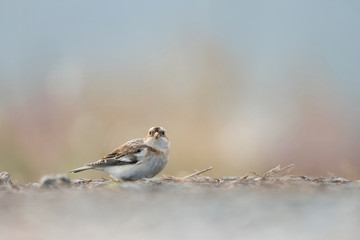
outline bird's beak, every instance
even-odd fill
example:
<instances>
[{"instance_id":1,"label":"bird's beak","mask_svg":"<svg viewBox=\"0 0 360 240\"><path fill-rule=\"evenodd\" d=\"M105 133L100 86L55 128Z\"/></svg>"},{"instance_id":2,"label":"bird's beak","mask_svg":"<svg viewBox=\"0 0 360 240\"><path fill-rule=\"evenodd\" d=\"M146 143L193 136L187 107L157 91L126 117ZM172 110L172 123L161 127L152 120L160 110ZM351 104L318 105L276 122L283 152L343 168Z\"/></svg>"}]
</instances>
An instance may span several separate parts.
<instances>
[{"instance_id":1,"label":"bird's beak","mask_svg":"<svg viewBox=\"0 0 360 240\"><path fill-rule=\"evenodd\" d=\"M155 132L154 136L156 139L160 137L160 134L157 132Z\"/></svg>"}]
</instances>

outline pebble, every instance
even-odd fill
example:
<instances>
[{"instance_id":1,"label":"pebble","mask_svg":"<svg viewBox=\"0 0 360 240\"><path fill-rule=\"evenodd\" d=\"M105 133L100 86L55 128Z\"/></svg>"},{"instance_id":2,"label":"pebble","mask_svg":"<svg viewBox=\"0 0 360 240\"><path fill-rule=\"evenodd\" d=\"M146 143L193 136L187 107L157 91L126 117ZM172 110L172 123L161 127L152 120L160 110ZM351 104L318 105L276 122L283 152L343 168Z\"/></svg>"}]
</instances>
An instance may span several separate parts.
<instances>
[{"instance_id":1,"label":"pebble","mask_svg":"<svg viewBox=\"0 0 360 240\"><path fill-rule=\"evenodd\" d=\"M13 185L13 183L11 179L10 174L7 172L1 172L0 175L0 185Z\"/></svg>"},{"instance_id":2,"label":"pebble","mask_svg":"<svg viewBox=\"0 0 360 240\"><path fill-rule=\"evenodd\" d=\"M59 186L66 186L71 184L71 182L68 176L64 174L49 174L51 175L46 175L41 178L40 181L40 186L43 187L47 188L51 188Z\"/></svg>"}]
</instances>

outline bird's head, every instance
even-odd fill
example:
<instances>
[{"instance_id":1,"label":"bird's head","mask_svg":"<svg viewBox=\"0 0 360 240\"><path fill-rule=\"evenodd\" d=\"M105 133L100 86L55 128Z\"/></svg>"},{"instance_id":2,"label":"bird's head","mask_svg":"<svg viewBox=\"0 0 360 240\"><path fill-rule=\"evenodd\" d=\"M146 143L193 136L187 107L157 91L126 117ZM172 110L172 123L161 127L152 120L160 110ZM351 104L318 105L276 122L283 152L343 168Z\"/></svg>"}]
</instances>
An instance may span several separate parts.
<instances>
[{"instance_id":1,"label":"bird's head","mask_svg":"<svg viewBox=\"0 0 360 240\"><path fill-rule=\"evenodd\" d=\"M145 144L157 150L162 151L168 151L170 144L169 140L166 135L166 130L162 127L153 127L149 129L148 134L145 138L144 140Z\"/></svg>"}]
</instances>

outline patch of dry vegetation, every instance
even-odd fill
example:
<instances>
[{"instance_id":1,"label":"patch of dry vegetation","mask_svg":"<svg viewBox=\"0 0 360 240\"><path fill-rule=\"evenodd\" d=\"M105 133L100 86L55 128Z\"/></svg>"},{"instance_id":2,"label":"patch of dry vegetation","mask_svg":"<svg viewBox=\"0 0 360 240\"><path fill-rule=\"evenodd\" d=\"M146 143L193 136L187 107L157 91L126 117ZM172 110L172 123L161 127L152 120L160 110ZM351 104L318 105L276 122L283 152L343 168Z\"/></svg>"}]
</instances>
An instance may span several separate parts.
<instances>
[{"instance_id":1,"label":"patch of dry vegetation","mask_svg":"<svg viewBox=\"0 0 360 240\"><path fill-rule=\"evenodd\" d=\"M3 172L0 175L0 189L10 189L14 190L27 189L51 189L68 188L70 187L75 189L80 188L112 188L116 187L123 188L151 188L155 186L163 186L167 188L194 187L204 186L218 188L224 188L240 186L271 186L273 187L280 186L288 188L293 185L312 186L321 186L328 185L333 186L354 183L360 183L341 178L337 178L333 176L329 178L288 175L286 174L295 166L293 164L283 167L279 165L262 174L251 171L247 174L243 176L213 178L201 175L214 169L211 167L198 171L184 177L164 176L161 178L145 179L133 182L119 181L104 178L98 179L80 179L71 181L67 175L63 174L54 174L43 176L38 183L30 183L24 186L14 184L10 177L10 174Z\"/></svg>"}]
</instances>

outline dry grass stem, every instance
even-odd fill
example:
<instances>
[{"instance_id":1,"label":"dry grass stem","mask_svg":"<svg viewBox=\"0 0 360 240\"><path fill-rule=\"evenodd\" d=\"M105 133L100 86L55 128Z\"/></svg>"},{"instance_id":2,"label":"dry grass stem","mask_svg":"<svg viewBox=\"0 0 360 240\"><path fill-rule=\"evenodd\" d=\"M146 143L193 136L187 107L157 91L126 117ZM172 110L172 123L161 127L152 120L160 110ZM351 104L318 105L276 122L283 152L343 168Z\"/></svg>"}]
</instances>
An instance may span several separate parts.
<instances>
[{"instance_id":1,"label":"dry grass stem","mask_svg":"<svg viewBox=\"0 0 360 240\"><path fill-rule=\"evenodd\" d=\"M261 178L262 176L258 174L254 171L250 171L249 173L251 173L255 175L256 176Z\"/></svg>"},{"instance_id":2,"label":"dry grass stem","mask_svg":"<svg viewBox=\"0 0 360 240\"><path fill-rule=\"evenodd\" d=\"M295 165L296 164L291 164L285 167L281 168L279 164L277 167L276 167L272 169L265 173L262 177L263 179L278 173L294 167Z\"/></svg>"},{"instance_id":3,"label":"dry grass stem","mask_svg":"<svg viewBox=\"0 0 360 240\"><path fill-rule=\"evenodd\" d=\"M209 168L199 171L196 172L187 176L186 176L181 179L185 180L193 177L204 173L213 169L213 168L211 165Z\"/></svg>"}]
</instances>

